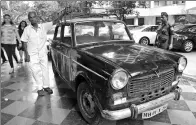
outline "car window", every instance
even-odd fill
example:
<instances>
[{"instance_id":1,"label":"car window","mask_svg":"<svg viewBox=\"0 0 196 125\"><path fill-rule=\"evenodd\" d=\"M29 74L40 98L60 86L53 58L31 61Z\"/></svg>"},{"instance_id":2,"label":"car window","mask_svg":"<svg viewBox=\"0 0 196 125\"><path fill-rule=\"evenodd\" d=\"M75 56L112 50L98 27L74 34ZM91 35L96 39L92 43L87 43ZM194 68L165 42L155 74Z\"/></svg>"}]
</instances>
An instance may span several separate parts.
<instances>
[{"instance_id":1,"label":"car window","mask_svg":"<svg viewBox=\"0 0 196 125\"><path fill-rule=\"evenodd\" d=\"M152 26L151 29L152 32L156 32L158 28L158 26Z\"/></svg>"},{"instance_id":2,"label":"car window","mask_svg":"<svg viewBox=\"0 0 196 125\"><path fill-rule=\"evenodd\" d=\"M54 34L55 30L56 29L51 29L53 30L49 30L47 34Z\"/></svg>"},{"instance_id":3,"label":"car window","mask_svg":"<svg viewBox=\"0 0 196 125\"><path fill-rule=\"evenodd\" d=\"M60 40L61 38L61 26L57 26L55 30L54 40Z\"/></svg>"},{"instance_id":4,"label":"car window","mask_svg":"<svg viewBox=\"0 0 196 125\"><path fill-rule=\"evenodd\" d=\"M187 31L194 33L196 33L196 26L189 28L189 30Z\"/></svg>"},{"instance_id":5,"label":"car window","mask_svg":"<svg viewBox=\"0 0 196 125\"><path fill-rule=\"evenodd\" d=\"M64 33L62 34L64 34L62 42L66 44L67 45L71 45L72 43L71 30L71 29L70 25L65 25L64 27L63 25L64 31Z\"/></svg>"},{"instance_id":6,"label":"car window","mask_svg":"<svg viewBox=\"0 0 196 125\"><path fill-rule=\"evenodd\" d=\"M146 32L151 32L151 27L152 26L148 27L141 31Z\"/></svg>"},{"instance_id":7,"label":"car window","mask_svg":"<svg viewBox=\"0 0 196 125\"><path fill-rule=\"evenodd\" d=\"M91 22L85 22L77 23L75 26L76 43L77 45L93 43L99 43L104 41L113 40L130 40L130 37L129 37L125 28L125 25L123 23L119 23L108 21L95 21Z\"/></svg>"},{"instance_id":8,"label":"car window","mask_svg":"<svg viewBox=\"0 0 196 125\"><path fill-rule=\"evenodd\" d=\"M77 25L75 30L76 32L76 36L82 35L87 36L94 36L94 26L84 25Z\"/></svg>"}]
</instances>

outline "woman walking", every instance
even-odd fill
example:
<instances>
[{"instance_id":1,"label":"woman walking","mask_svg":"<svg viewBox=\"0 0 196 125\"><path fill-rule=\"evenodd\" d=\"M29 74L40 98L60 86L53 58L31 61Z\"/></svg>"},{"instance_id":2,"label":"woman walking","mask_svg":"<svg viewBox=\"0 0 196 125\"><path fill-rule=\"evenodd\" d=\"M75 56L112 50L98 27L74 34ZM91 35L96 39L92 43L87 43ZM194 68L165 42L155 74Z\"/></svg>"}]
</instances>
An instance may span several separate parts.
<instances>
[{"instance_id":1,"label":"woman walking","mask_svg":"<svg viewBox=\"0 0 196 125\"><path fill-rule=\"evenodd\" d=\"M19 41L19 45L20 47L22 46L21 43L19 35L17 31L17 29L13 23L11 19L11 16L9 14L5 14L3 17L4 21L3 21L1 29L2 41L2 45L4 48L7 54L9 63L10 63L11 69L9 73L14 73L14 69L13 60L12 58L13 56L18 64L19 62L15 53L16 43L16 37Z\"/></svg>"},{"instance_id":2,"label":"woman walking","mask_svg":"<svg viewBox=\"0 0 196 125\"><path fill-rule=\"evenodd\" d=\"M20 37L22 36L24 29L27 25L27 22L25 21L21 21L18 27L18 33ZM19 52L20 58L20 63L24 62L23 61L23 51L24 51L22 47L19 46L19 42L17 39L17 48Z\"/></svg>"},{"instance_id":3,"label":"woman walking","mask_svg":"<svg viewBox=\"0 0 196 125\"><path fill-rule=\"evenodd\" d=\"M7 60L4 53L3 49L1 47L1 56L2 60L1 64L5 64L3 63L7 62Z\"/></svg>"}]
</instances>

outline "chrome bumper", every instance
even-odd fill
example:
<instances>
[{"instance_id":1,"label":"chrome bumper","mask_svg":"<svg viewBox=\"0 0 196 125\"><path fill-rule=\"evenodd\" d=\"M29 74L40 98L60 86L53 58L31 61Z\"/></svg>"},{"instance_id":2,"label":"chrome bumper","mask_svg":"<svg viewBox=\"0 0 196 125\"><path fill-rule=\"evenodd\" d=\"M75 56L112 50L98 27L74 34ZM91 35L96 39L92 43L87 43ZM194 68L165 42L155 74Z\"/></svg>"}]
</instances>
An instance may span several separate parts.
<instances>
[{"instance_id":1,"label":"chrome bumper","mask_svg":"<svg viewBox=\"0 0 196 125\"><path fill-rule=\"evenodd\" d=\"M104 118L110 120L118 120L130 117L133 118L137 118L138 115L144 112L157 107L162 105L166 103L171 100L179 100L180 98L181 88L178 87L175 91L171 93L159 98L142 104L138 105L134 105L134 104L132 105L128 108L123 109L119 110L112 111L106 110L102 110L102 112L101 113Z\"/></svg>"}]
</instances>

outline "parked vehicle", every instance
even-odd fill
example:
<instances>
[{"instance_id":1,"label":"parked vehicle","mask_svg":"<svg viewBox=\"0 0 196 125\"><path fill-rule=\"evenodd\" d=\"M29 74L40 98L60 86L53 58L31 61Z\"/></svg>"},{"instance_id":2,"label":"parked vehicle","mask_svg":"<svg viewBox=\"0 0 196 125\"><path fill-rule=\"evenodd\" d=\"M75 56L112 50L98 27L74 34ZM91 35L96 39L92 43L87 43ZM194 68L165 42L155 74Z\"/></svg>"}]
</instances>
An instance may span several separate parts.
<instances>
[{"instance_id":1,"label":"parked vehicle","mask_svg":"<svg viewBox=\"0 0 196 125\"><path fill-rule=\"evenodd\" d=\"M175 49L179 49L185 52L191 52L195 47L196 49L196 24L188 24L190 25L185 25L185 26L176 31L175 32L174 38L173 41L174 45L173 43L173 48Z\"/></svg>"},{"instance_id":2,"label":"parked vehicle","mask_svg":"<svg viewBox=\"0 0 196 125\"><path fill-rule=\"evenodd\" d=\"M135 28L139 26L137 25L127 25L128 29L131 30L135 29Z\"/></svg>"},{"instance_id":3,"label":"parked vehicle","mask_svg":"<svg viewBox=\"0 0 196 125\"><path fill-rule=\"evenodd\" d=\"M152 117L167 109L167 102L173 100L179 100L181 89L178 87L179 79L182 75L182 73L186 66L187 60L184 56L171 52L157 48L142 45L135 43L126 25L120 20L97 18L79 18L75 19L67 20L56 26L53 40L50 48L52 60L52 65L55 76L56 77L60 76L77 94L77 100L80 112L85 120L90 124L97 124L101 121L102 117L111 120L118 120L126 118L136 118L141 114L142 118L144 119Z\"/></svg>"},{"instance_id":4,"label":"parked vehicle","mask_svg":"<svg viewBox=\"0 0 196 125\"><path fill-rule=\"evenodd\" d=\"M142 25L144 26L140 26L135 28L129 31L133 34L133 37L136 43L139 43L144 45L155 44L156 35L157 35L156 31L158 27L158 25Z\"/></svg>"},{"instance_id":5,"label":"parked vehicle","mask_svg":"<svg viewBox=\"0 0 196 125\"><path fill-rule=\"evenodd\" d=\"M49 47L53 39L56 25L54 25L52 29L47 32L47 40L46 44L48 51L48 55L50 58L51 53L50 55Z\"/></svg>"}]
</instances>

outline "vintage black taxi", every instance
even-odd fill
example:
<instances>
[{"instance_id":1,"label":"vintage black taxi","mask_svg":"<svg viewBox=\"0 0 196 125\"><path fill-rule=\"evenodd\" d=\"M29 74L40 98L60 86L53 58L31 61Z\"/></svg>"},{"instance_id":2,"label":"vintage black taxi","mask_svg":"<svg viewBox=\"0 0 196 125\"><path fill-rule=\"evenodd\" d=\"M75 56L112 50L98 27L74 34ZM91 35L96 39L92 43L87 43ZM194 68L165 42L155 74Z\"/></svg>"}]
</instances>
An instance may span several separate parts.
<instances>
[{"instance_id":1,"label":"vintage black taxi","mask_svg":"<svg viewBox=\"0 0 196 125\"><path fill-rule=\"evenodd\" d=\"M184 56L171 52L148 46L143 46L135 43L126 25L122 21L114 19L92 18L75 18L59 23L56 27L53 40L50 47L53 69L54 73L59 75L64 81L67 84L77 93L77 100L80 112L85 120L90 124L98 124L102 118L113 120L118 120L126 118L131 118L133 119L140 118L144 119L152 117L167 109L167 102L173 100L179 100L180 96L181 90L178 86L179 81L187 64L187 60Z\"/></svg>"}]
</instances>

